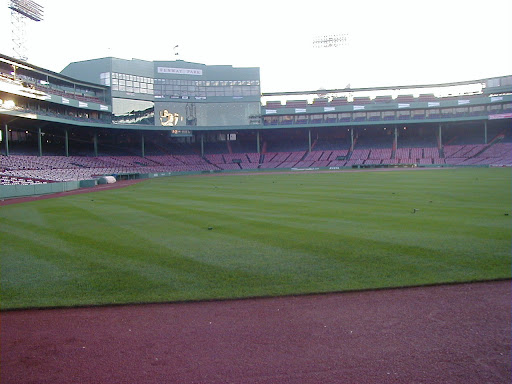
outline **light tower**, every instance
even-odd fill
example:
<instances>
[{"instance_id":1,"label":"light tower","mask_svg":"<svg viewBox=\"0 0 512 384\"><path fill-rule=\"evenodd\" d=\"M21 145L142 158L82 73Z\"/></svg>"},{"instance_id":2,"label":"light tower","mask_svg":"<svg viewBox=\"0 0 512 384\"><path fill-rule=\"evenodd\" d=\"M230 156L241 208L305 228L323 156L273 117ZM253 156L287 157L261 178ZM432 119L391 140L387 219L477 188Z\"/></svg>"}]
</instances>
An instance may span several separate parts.
<instances>
[{"instance_id":1,"label":"light tower","mask_svg":"<svg viewBox=\"0 0 512 384\"><path fill-rule=\"evenodd\" d=\"M332 34L328 35L318 36L313 39L313 48L335 48L341 46L348 45L349 35L345 33L343 34Z\"/></svg>"},{"instance_id":2,"label":"light tower","mask_svg":"<svg viewBox=\"0 0 512 384\"><path fill-rule=\"evenodd\" d=\"M11 11L11 27L14 56L19 59L25 61L27 60L26 35L26 20L29 19L37 22L43 20L43 7L31 0L10 0L9 4L9 8Z\"/></svg>"},{"instance_id":3,"label":"light tower","mask_svg":"<svg viewBox=\"0 0 512 384\"><path fill-rule=\"evenodd\" d=\"M350 52L350 37L349 33L335 33L331 34L318 35L313 38L312 43L313 49L318 51L314 53L314 58L317 64L318 65L322 65L324 73L338 73L344 76L349 76L354 72L349 69L353 64L356 59ZM325 97L329 98L332 96L320 93L319 97L323 98ZM336 81L342 81L341 75ZM350 88L350 83L345 87L346 88Z\"/></svg>"}]
</instances>

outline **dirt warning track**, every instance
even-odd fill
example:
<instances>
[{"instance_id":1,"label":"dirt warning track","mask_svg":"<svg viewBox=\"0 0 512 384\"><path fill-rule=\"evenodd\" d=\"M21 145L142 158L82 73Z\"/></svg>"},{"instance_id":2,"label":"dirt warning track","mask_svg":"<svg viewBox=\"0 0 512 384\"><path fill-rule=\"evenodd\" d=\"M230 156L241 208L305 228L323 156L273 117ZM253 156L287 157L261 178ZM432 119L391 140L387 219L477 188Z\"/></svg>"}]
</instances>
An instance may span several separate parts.
<instances>
[{"instance_id":1,"label":"dirt warning track","mask_svg":"<svg viewBox=\"0 0 512 384\"><path fill-rule=\"evenodd\" d=\"M1 383L9 383L380 383L476 383L511 383L511 285L510 281L290 297L224 301L67 309L11 311L1 313Z\"/></svg>"}]
</instances>

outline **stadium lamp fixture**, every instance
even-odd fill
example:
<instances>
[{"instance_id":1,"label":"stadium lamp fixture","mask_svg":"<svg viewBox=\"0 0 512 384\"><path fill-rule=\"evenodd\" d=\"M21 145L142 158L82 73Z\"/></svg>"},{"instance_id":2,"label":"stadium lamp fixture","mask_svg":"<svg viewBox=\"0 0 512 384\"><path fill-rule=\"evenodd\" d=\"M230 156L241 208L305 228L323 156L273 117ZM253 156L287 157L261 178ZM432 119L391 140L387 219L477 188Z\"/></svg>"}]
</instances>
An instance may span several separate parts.
<instances>
[{"instance_id":1,"label":"stadium lamp fixture","mask_svg":"<svg viewBox=\"0 0 512 384\"><path fill-rule=\"evenodd\" d=\"M325 48L336 47L348 44L348 34L339 34L325 35L316 37L313 41L313 48Z\"/></svg>"},{"instance_id":2,"label":"stadium lamp fixture","mask_svg":"<svg viewBox=\"0 0 512 384\"><path fill-rule=\"evenodd\" d=\"M13 109L15 108L15 104L13 100L6 100L2 103L4 104L1 104L2 108L7 109Z\"/></svg>"},{"instance_id":3,"label":"stadium lamp fixture","mask_svg":"<svg viewBox=\"0 0 512 384\"><path fill-rule=\"evenodd\" d=\"M43 7L33 1L29 0L10 0L9 10L10 9L34 21L39 21L43 20Z\"/></svg>"}]
</instances>

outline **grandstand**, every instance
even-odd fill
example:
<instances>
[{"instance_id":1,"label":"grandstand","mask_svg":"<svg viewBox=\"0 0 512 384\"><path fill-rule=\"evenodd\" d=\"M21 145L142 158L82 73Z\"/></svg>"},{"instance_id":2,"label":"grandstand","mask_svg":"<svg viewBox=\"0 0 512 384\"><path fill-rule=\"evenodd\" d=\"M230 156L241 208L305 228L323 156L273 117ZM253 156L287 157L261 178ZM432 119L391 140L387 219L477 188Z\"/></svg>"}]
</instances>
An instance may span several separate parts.
<instances>
[{"instance_id":1,"label":"grandstand","mask_svg":"<svg viewBox=\"0 0 512 384\"><path fill-rule=\"evenodd\" d=\"M229 66L210 66L182 61L153 62L105 58L72 63L59 74L4 55L0 55L0 122L2 127L0 165L0 181L3 186L87 180L103 175L140 175L182 172L212 172L269 169L407 166L511 166L512 76L444 84L379 87L306 93L290 92L260 94L259 68L236 68Z\"/></svg>"}]
</instances>

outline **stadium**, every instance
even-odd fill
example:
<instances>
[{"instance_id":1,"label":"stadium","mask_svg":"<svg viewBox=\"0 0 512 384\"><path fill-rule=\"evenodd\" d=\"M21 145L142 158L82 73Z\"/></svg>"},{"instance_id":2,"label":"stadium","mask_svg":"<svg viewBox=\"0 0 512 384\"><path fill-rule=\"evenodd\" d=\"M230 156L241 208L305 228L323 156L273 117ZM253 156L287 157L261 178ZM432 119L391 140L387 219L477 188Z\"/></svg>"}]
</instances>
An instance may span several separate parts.
<instances>
[{"instance_id":1,"label":"stadium","mask_svg":"<svg viewBox=\"0 0 512 384\"><path fill-rule=\"evenodd\" d=\"M32 64L25 59L0 53L0 134L1 333L1 382L290 383L503 383L511 380L511 257L512 75L443 83L263 92L259 67L203 64L184 60L148 60L101 57L71 62L59 73Z\"/></svg>"},{"instance_id":2,"label":"stadium","mask_svg":"<svg viewBox=\"0 0 512 384\"><path fill-rule=\"evenodd\" d=\"M418 85L260 94L259 68L235 68L227 65L211 66L183 61L153 62L107 58L71 63L59 74L1 55L2 90L0 94L3 132L2 184L25 184L82 181L82 185L90 185L101 175L116 175L121 178L138 178L157 173L192 172L212 172L273 169L337 169L344 168L467 166L511 166L511 158L512 76L445 84ZM18 187L3 192L13 195L27 193Z\"/></svg>"}]
</instances>

